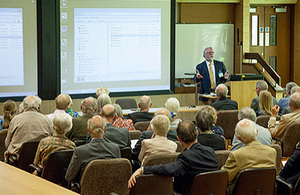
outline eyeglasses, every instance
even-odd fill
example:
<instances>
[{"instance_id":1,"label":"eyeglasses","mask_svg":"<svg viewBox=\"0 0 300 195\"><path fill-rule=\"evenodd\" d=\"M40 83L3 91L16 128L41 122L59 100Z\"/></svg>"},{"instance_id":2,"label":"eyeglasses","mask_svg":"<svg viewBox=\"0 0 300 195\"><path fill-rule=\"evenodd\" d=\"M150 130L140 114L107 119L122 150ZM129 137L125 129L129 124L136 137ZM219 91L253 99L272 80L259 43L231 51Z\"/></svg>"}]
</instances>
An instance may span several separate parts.
<instances>
[{"instance_id":1,"label":"eyeglasses","mask_svg":"<svg viewBox=\"0 0 300 195\"><path fill-rule=\"evenodd\" d=\"M206 52L206 54L214 54L216 52Z\"/></svg>"}]
</instances>

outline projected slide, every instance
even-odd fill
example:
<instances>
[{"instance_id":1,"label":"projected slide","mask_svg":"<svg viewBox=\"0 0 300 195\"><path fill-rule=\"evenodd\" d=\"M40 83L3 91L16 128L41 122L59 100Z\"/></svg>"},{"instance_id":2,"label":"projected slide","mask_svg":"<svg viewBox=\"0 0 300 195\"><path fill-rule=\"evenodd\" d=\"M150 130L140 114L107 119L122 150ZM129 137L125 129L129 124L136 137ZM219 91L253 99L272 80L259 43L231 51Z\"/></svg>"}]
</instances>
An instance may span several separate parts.
<instances>
[{"instance_id":1,"label":"projected slide","mask_svg":"<svg viewBox=\"0 0 300 195\"><path fill-rule=\"evenodd\" d=\"M104 1L96 1L86 1L90 3L80 4L84 1L61 1L61 8L61 89L62 93L76 94L87 93L94 93L97 88L101 86L108 86L111 92L170 90L170 10L170 1L147 1L143 0L135 1Z\"/></svg>"}]
</instances>

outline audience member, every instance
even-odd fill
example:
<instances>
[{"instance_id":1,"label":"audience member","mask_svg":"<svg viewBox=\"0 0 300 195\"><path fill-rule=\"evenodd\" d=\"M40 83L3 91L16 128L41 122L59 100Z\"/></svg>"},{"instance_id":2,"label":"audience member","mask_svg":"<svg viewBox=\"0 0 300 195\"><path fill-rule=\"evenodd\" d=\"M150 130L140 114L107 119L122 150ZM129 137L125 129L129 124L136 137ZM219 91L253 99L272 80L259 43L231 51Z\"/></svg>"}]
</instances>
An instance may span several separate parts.
<instances>
[{"instance_id":1,"label":"audience member","mask_svg":"<svg viewBox=\"0 0 300 195\"><path fill-rule=\"evenodd\" d=\"M116 113L117 117L113 124L113 126L127 129L130 131L135 130L133 123L134 122L130 119L124 119L123 116L123 112L121 106L118 104L113 104L113 105L115 108Z\"/></svg>"},{"instance_id":2,"label":"audience member","mask_svg":"<svg viewBox=\"0 0 300 195\"><path fill-rule=\"evenodd\" d=\"M4 113L3 119L0 120L0 130L3 129L8 129L9 127L10 122L13 118L15 115L17 111L17 106L15 102L11 100L8 100L3 103L3 115Z\"/></svg>"},{"instance_id":3,"label":"audience member","mask_svg":"<svg viewBox=\"0 0 300 195\"><path fill-rule=\"evenodd\" d=\"M272 96L270 92L265 90L263 91L261 91L259 95L259 104L260 110L256 111L256 115L258 116L263 115L270 115L272 114L271 110L273 106Z\"/></svg>"},{"instance_id":4,"label":"audience member","mask_svg":"<svg viewBox=\"0 0 300 195\"><path fill-rule=\"evenodd\" d=\"M179 123L179 122L183 121L180 119L176 119L177 114L180 107L180 103L179 102L175 97L172 97L168 99L167 100L165 104L165 108L169 110L172 118L170 124L170 129L175 130L176 130Z\"/></svg>"},{"instance_id":5,"label":"audience member","mask_svg":"<svg viewBox=\"0 0 300 195\"><path fill-rule=\"evenodd\" d=\"M218 164L215 154L212 148L204 146L197 142L197 132L194 124L190 121L184 121L179 123L177 130L178 139L181 143L186 149L179 155L175 162L162 165L148 166L142 167L135 171L128 182L128 187L130 188L134 186L136 182L136 176L143 174L153 174L169 176L174 176L174 191L176 195L176 193L185 194L189 185L196 175L200 173L217 170Z\"/></svg>"},{"instance_id":6,"label":"audience member","mask_svg":"<svg viewBox=\"0 0 300 195\"><path fill-rule=\"evenodd\" d=\"M24 103L22 101L19 105L19 113L22 113L24 110Z\"/></svg>"},{"instance_id":7,"label":"audience member","mask_svg":"<svg viewBox=\"0 0 300 195\"><path fill-rule=\"evenodd\" d=\"M87 123L87 129L92 138L91 142L87 144L77 147L75 149L68 168L66 174L65 178L68 182L75 181L80 181L80 174L84 169L89 162L96 159L100 159L121 158L120 150L117 144L112 143L104 141L103 137L106 131L105 119L97 115L89 119Z\"/></svg>"},{"instance_id":8,"label":"audience member","mask_svg":"<svg viewBox=\"0 0 300 195\"><path fill-rule=\"evenodd\" d=\"M203 110L207 110L213 117L213 123L211 127L210 126L210 130L214 133L219 135L224 136L224 129L223 131L222 127L218 126L215 125L217 121L218 117L217 116L217 112L215 108L211 106L205 105L201 106L202 111Z\"/></svg>"},{"instance_id":9,"label":"audience member","mask_svg":"<svg viewBox=\"0 0 300 195\"><path fill-rule=\"evenodd\" d=\"M286 97L284 97L279 100L277 105L278 105L280 110L279 111L279 115L281 116L284 109L288 107L289 107L289 99L291 94L292 96L291 90L294 86L298 86L297 84L293 82L290 82L286 84L285 93L286 91Z\"/></svg>"},{"instance_id":10,"label":"audience member","mask_svg":"<svg viewBox=\"0 0 300 195\"><path fill-rule=\"evenodd\" d=\"M58 95L55 99L56 109L54 112L54 113L47 115L48 118L52 120L53 120L53 118L57 115L55 114L61 113L65 113L70 103L70 99L68 95L64 94L62 94Z\"/></svg>"},{"instance_id":11,"label":"audience member","mask_svg":"<svg viewBox=\"0 0 300 195\"><path fill-rule=\"evenodd\" d=\"M290 107L289 106L285 108L284 108L282 112L282 115L292 113L292 111ZM300 93L300 87L298 86L294 86L291 90L291 94L294 94L296 92Z\"/></svg>"},{"instance_id":12,"label":"audience member","mask_svg":"<svg viewBox=\"0 0 300 195\"><path fill-rule=\"evenodd\" d=\"M138 160L138 158L141 148L142 141L145 139L151 139L152 136L154 132L153 130L146 130L148 131L143 131L140 136L133 150L132 158L135 160ZM166 116L171 120L171 116L170 112L166 109L164 108L160 108L162 109L157 110L155 114L155 116L161 115L165 115ZM177 139L177 135L176 130L169 130L167 134L167 139L171 140L172 141L178 141Z\"/></svg>"},{"instance_id":13,"label":"audience member","mask_svg":"<svg viewBox=\"0 0 300 195\"><path fill-rule=\"evenodd\" d=\"M15 156L18 160L19 156L19 150L23 143L27 141L34 140L38 140L51 135L53 131L51 121L44 115L40 113L41 98L34 96L26 96L23 101L24 107L24 111L20 114L15 116L10 123L7 135L5 142L5 145L7 149L4 154L5 156L5 161L11 164L15 164L13 156Z\"/></svg>"},{"instance_id":14,"label":"audience member","mask_svg":"<svg viewBox=\"0 0 300 195\"><path fill-rule=\"evenodd\" d=\"M261 80L257 81L255 90L257 94L258 97L254 98L251 103L251 108L254 109L255 112L259 110L260 110L259 105L259 96L260 92L264 90L268 90L268 85L265 81ZM276 106L277 102L276 98L272 97L273 103L274 106L275 104Z\"/></svg>"},{"instance_id":15,"label":"audience member","mask_svg":"<svg viewBox=\"0 0 300 195\"><path fill-rule=\"evenodd\" d=\"M113 103L111 101L111 100L110 96L105 93L101 94L97 99L97 113L100 114L102 110L102 109L105 105Z\"/></svg>"},{"instance_id":16,"label":"audience member","mask_svg":"<svg viewBox=\"0 0 300 195\"><path fill-rule=\"evenodd\" d=\"M134 112L128 115L128 118L133 120L134 125L136 122L145 121L150 121L153 117L154 114L153 113L149 113L149 110L152 105L150 97L143 95L139 100L138 106L140 109L140 111L138 112Z\"/></svg>"},{"instance_id":17,"label":"audience member","mask_svg":"<svg viewBox=\"0 0 300 195\"><path fill-rule=\"evenodd\" d=\"M170 127L170 121L168 117L164 115L156 115L151 121L151 125L153 128L154 133L152 135L151 139L145 139L142 141L142 145L141 150L139 154L139 158L140 162L141 162L149 156L156 153L163 152L168 152L172 153L176 152L177 147L176 143L167 139L167 137L166 137Z\"/></svg>"},{"instance_id":18,"label":"audience member","mask_svg":"<svg viewBox=\"0 0 300 195\"><path fill-rule=\"evenodd\" d=\"M276 125L276 117L279 111L279 107L280 106L276 105L272 108L272 115L269 120L268 124L268 128L271 133L272 137L276 137L280 139L282 139L284 132L287 126L292 123L298 121L300 121L300 93L296 92L290 96L289 105L293 113L282 115L278 125Z\"/></svg>"},{"instance_id":19,"label":"audience member","mask_svg":"<svg viewBox=\"0 0 300 195\"><path fill-rule=\"evenodd\" d=\"M73 110L72 109L71 107L73 104L72 98L67 94L65 94L69 97L70 101L70 102L66 110L66 114L67 113L73 118L75 118L79 116L78 112L77 112Z\"/></svg>"},{"instance_id":20,"label":"audience member","mask_svg":"<svg viewBox=\"0 0 300 195\"><path fill-rule=\"evenodd\" d=\"M54 136L49 136L41 140L37 149L37 150L34 161L34 165L40 167L38 168L43 169L47 160L49 155L53 152L61 150L75 149L75 145L72 141L67 139L65 135L67 131L69 131L72 127L72 117L66 113L57 113L53 119L52 122L53 122ZM34 172L35 175L37 175L37 172Z\"/></svg>"},{"instance_id":21,"label":"audience member","mask_svg":"<svg viewBox=\"0 0 300 195\"><path fill-rule=\"evenodd\" d=\"M201 106L197 112L195 116L196 125L199 132L198 138L197 138L199 143L203 145L208 146L214 149L215 150L225 150L226 148L226 143L224 138L223 137L216 134L211 131L210 128L212 126L213 122L213 117L211 113L206 109L202 109L203 107L207 107L205 106Z\"/></svg>"},{"instance_id":22,"label":"audience member","mask_svg":"<svg viewBox=\"0 0 300 195\"><path fill-rule=\"evenodd\" d=\"M100 95L105 93L105 94L109 95L109 89L106 87L101 87L96 90L95 99L99 99L98 98Z\"/></svg>"},{"instance_id":23,"label":"audience member","mask_svg":"<svg viewBox=\"0 0 300 195\"><path fill-rule=\"evenodd\" d=\"M228 99L227 97L228 93L228 91L227 87L223 84L219 84L215 90L215 92L217 95L218 100L212 103L211 106L215 108L217 111L222 110L238 110L238 103L236 101Z\"/></svg>"},{"instance_id":24,"label":"audience member","mask_svg":"<svg viewBox=\"0 0 300 195\"><path fill-rule=\"evenodd\" d=\"M114 127L113 124L117 117L114 106L110 104L108 104L103 107L101 112L100 114L105 120L106 118L106 132L104 135L104 140L110 142L117 144L121 149L125 147L130 147L131 145L131 141L130 137L129 132L127 129Z\"/></svg>"},{"instance_id":25,"label":"audience member","mask_svg":"<svg viewBox=\"0 0 300 195\"><path fill-rule=\"evenodd\" d=\"M96 100L92 97L87 97L89 98L85 98L81 103L81 109L83 114L84 115L76 118L73 118L72 121L73 125L71 129L71 130L66 133L66 137L73 141L80 139L86 139L88 133L87 128L87 121L95 115L97 104L96 105Z\"/></svg>"},{"instance_id":26,"label":"audience member","mask_svg":"<svg viewBox=\"0 0 300 195\"><path fill-rule=\"evenodd\" d=\"M254 122L247 119L242 119L244 120L239 121L237 125L235 130L237 134L238 139L242 141L246 146L234 151L230 153L227 159L225 164L221 169L228 171L228 182L231 183L233 182L240 171L250 168L255 168L276 167L276 150L268 146L263 145L256 140L257 132Z\"/></svg>"},{"instance_id":27,"label":"audience member","mask_svg":"<svg viewBox=\"0 0 300 195\"><path fill-rule=\"evenodd\" d=\"M272 144L272 138L270 132L265 128L257 124L256 123L257 120L256 115L253 109L248 107L245 107L240 109L238 115L238 119L239 121L245 119L247 119L254 122L255 123L255 127L258 132L257 135L257 141L264 145L268 145ZM232 148L231 146L230 150L233 151L245 146L245 144L237 138L237 133L235 133L234 136L232 143Z\"/></svg>"}]
</instances>

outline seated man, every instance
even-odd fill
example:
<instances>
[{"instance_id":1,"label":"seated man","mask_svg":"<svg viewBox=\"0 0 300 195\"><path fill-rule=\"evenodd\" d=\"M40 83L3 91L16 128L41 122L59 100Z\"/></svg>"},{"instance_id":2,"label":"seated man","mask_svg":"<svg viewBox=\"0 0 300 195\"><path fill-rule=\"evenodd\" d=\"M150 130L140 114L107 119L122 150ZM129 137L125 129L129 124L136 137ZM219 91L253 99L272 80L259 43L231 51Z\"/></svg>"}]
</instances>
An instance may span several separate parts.
<instances>
[{"instance_id":1,"label":"seated man","mask_svg":"<svg viewBox=\"0 0 300 195\"><path fill-rule=\"evenodd\" d=\"M162 165L147 166L139 168L131 177L128 183L128 187L130 188L134 186L136 182L135 176L142 174L154 174L174 177L174 190L175 192L184 194L191 182L197 174L205 172L217 170L218 164L215 153L211 147L204 146L197 142L197 131L193 122L189 121L184 121L179 123L177 130L178 139L181 143L186 149L179 155L175 162Z\"/></svg>"},{"instance_id":2,"label":"seated man","mask_svg":"<svg viewBox=\"0 0 300 195\"><path fill-rule=\"evenodd\" d=\"M66 133L66 137L73 141L81 139L86 139L88 133L87 128L87 121L95 115L96 109L97 103L96 105L96 100L92 97L87 97L89 98L85 98L81 103L81 108L83 115L79 117L75 118L72 119L72 121L73 125L71 130Z\"/></svg>"},{"instance_id":3,"label":"seated man","mask_svg":"<svg viewBox=\"0 0 300 195\"><path fill-rule=\"evenodd\" d=\"M11 120L5 141L5 145L7 149L4 154L5 158L5 162L10 162L8 163L15 164L13 158L7 158L10 156L15 156L19 159L19 150L24 142L32 140L39 140L45 137L52 135L53 132L51 120L44 115L40 113L41 98L34 96L27 96L23 101L24 110L21 114L17 115Z\"/></svg>"},{"instance_id":4,"label":"seated man","mask_svg":"<svg viewBox=\"0 0 300 195\"><path fill-rule=\"evenodd\" d=\"M177 147L176 143L167 139L167 132L169 131L170 125L170 121L168 117L164 115L156 115L151 121L151 125L153 128L154 133L153 134L151 138L152 139L146 139L142 141L142 145L141 150L139 155L139 159L141 162L150 155L153 154L161 152L168 152L172 153L176 152Z\"/></svg>"},{"instance_id":5,"label":"seated man","mask_svg":"<svg viewBox=\"0 0 300 195\"><path fill-rule=\"evenodd\" d=\"M296 92L290 96L289 105L293 113L282 115L278 125L276 125L276 117L279 111L279 107L280 106L276 105L272 108L272 115L269 120L268 124L268 128L271 133L272 137L276 137L282 140L284 132L287 126L292 123L298 121L300 121L300 93Z\"/></svg>"},{"instance_id":6,"label":"seated man","mask_svg":"<svg viewBox=\"0 0 300 195\"><path fill-rule=\"evenodd\" d=\"M144 139L151 139L152 136L154 132L153 130L146 130L148 131L143 131L140 136L133 150L133 154L132 157L134 160L138 160L138 158L141 148L141 144ZM169 130L167 134L167 139L168 139L172 141L178 141L177 139L177 135L176 130ZM159 115L163 115L167 116L171 121L171 115L169 111L167 109L163 108L156 111L155 116Z\"/></svg>"},{"instance_id":7,"label":"seated man","mask_svg":"<svg viewBox=\"0 0 300 195\"><path fill-rule=\"evenodd\" d=\"M211 106L215 108L217 111L222 110L238 110L238 103L236 101L228 99L228 97L227 99L228 91L227 87L223 84L219 84L216 89L215 92L217 95L218 100L212 103Z\"/></svg>"},{"instance_id":8,"label":"seated man","mask_svg":"<svg viewBox=\"0 0 300 195\"><path fill-rule=\"evenodd\" d=\"M257 141L264 145L268 145L272 144L272 138L270 132L265 128L257 124L256 123L257 117L256 119L256 114L253 109L252 109L248 107L241 108L238 114L238 120L248 119L254 122L255 124L255 126L258 132L257 137ZM232 144L232 146L229 150L233 151L245 146L246 145L237 138L237 133L235 133L234 136Z\"/></svg>"},{"instance_id":9,"label":"seated man","mask_svg":"<svg viewBox=\"0 0 300 195\"><path fill-rule=\"evenodd\" d=\"M87 125L87 129L92 138L91 142L89 143L75 148L73 155L66 173L65 179L69 182L74 181L80 181L79 177L81 173L89 162L96 159L102 159L119 158L121 157L119 148L116 144L104 141L103 137L106 131L105 119L97 115L88 120Z\"/></svg>"},{"instance_id":10,"label":"seated man","mask_svg":"<svg viewBox=\"0 0 300 195\"><path fill-rule=\"evenodd\" d=\"M258 97L254 98L251 103L251 108L254 109L255 112L260 110L259 105L259 96L260 92L264 90L268 90L268 84L263 80L259 80L259 82L258 80L256 84L256 88L255 90L257 94ZM276 98L272 97L273 103L273 105L277 105L277 101Z\"/></svg>"},{"instance_id":11,"label":"seated man","mask_svg":"<svg viewBox=\"0 0 300 195\"><path fill-rule=\"evenodd\" d=\"M284 109L288 107L289 107L289 99L291 94L292 96L291 90L294 86L298 86L297 84L293 82L290 82L286 84L286 88L285 89L286 93L286 97L284 97L279 100L277 105L278 105L280 109L278 114L281 116Z\"/></svg>"},{"instance_id":12,"label":"seated man","mask_svg":"<svg viewBox=\"0 0 300 195\"><path fill-rule=\"evenodd\" d=\"M292 111L290 107L289 106L285 108L284 108L281 115L282 117L282 115L292 113ZM291 90L291 94L295 94L293 93L298 92L300 93L300 87L298 86L294 86Z\"/></svg>"},{"instance_id":13,"label":"seated man","mask_svg":"<svg viewBox=\"0 0 300 195\"><path fill-rule=\"evenodd\" d=\"M96 90L95 99L99 99L98 98L100 95L105 93L105 94L109 95L109 89L107 87L103 86L101 87Z\"/></svg>"},{"instance_id":14,"label":"seated man","mask_svg":"<svg viewBox=\"0 0 300 195\"><path fill-rule=\"evenodd\" d=\"M128 118L131 119L132 119L133 123L139 122L142 121L150 121L153 117L154 114L153 113L149 113L149 110L152 105L150 97L143 95L139 100L138 106L140 109L140 111L138 112L134 112L128 115Z\"/></svg>"},{"instance_id":15,"label":"seated man","mask_svg":"<svg viewBox=\"0 0 300 195\"><path fill-rule=\"evenodd\" d=\"M54 112L54 113L47 115L48 118L52 120L54 119L52 118L54 118L56 114L61 113L65 113L68 108L70 103L70 99L68 95L64 94L62 94L58 95L55 99L56 109Z\"/></svg>"},{"instance_id":16,"label":"seated man","mask_svg":"<svg viewBox=\"0 0 300 195\"><path fill-rule=\"evenodd\" d=\"M242 119L244 120L239 121L237 125L235 130L237 134L238 139L242 141L246 146L230 153L228 158L225 164L221 169L228 171L228 182L231 183L234 181L239 172L248 168L255 168L276 167L276 150L268 146L263 145L256 140L257 135L257 131L254 122L247 119Z\"/></svg>"}]
</instances>

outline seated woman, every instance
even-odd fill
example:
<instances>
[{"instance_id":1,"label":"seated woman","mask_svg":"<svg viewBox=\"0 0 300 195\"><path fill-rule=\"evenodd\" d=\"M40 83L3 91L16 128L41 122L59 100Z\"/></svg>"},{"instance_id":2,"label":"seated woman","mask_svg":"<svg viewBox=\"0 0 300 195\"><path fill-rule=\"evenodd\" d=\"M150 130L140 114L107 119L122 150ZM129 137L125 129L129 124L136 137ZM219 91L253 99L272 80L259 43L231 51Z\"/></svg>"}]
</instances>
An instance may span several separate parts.
<instances>
[{"instance_id":1,"label":"seated woman","mask_svg":"<svg viewBox=\"0 0 300 195\"><path fill-rule=\"evenodd\" d=\"M68 114L73 118L75 118L79 116L78 112L77 112L73 110L72 109L71 107L73 103L72 100L72 98L67 94L65 94L69 97L70 101L70 105L69 103L67 110L66 108L66 113Z\"/></svg>"},{"instance_id":2,"label":"seated woman","mask_svg":"<svg viewBox=\"0 0 300 195\"><path fill-rule=\"evenodd\" d=\"M170 125L170 129L175 130L176 130L179 123L179 122L183 121L180 119L176 119L177 114L180 107L180 103L179 102L176 98L172 97L168 99L167 100L165 104L165 108L169 110L171 114L172 120L171 118Z\"/></svg>"},{"instance_id":3,"label":"seated woman","mask_svg":"<svg viewBox=\"0 0 300 195\"><path fill-rule=\"evenodd\" d=\"M72 118L66 113L59 113L54 117L53 122L53 128L55 131L54 136L50 136L42 139L39 144L35 157L34 161L34 165L35 165L43 169L44 166L48 157L51 153L56 151L63 150L74 149L75 147L75 143L65 137L66 132L70 130L72 127ZM36 170L33 174L37 175L37 174Z\"/></svg>"},{"instance_id":4,"label":"seated woman","mask_svg":"<svg viewBox=\"0 0 300 195\"><path fill-rule=\"evenodd\" d=\"M15 102L11 100L8 100L3 103L3 115L4 113L3 119L0 120L0 130L3 129L8 129L9 127L10 122L13 118L15 115L17 111L17 107Z\"/></svg>"},{"instance_id":5,"label":"seated woman","mask_svg":"<svg viewBox=\"0 0 300 195\"><path fill-rule=\"evenodd\" d=\"M211 127L210 126L210 130L214 133L219 135L224 136L224 131L222 127L221 126L217 126L215 125L217 121L218 117L217 116L217 111L214 107L206 105L202 106L201 105L201 109L205 109L210 113L212 114L213 118L213 123Z\"/></svg>"},{"instance_id":6,"label":"seated woman","mask_svg":"<svg viewBox=\"0 0 300 195\"><path fill-rule=\"evenodd\" d=\"M274 107L273 102L272 96L270 92L266 90L264 90L260 92L259 97L259 108L260 108L257 112L256 110L256 114L257 116L264 115L270 115L271 117L272 113L272 110L271 112L273 105Z\"/></svg>"},{"instance_id":7,"label":"seated woman","mask_svg":"<svg viewBox=\"0 0 300 195\"><path fill-rule=\"evenodd\" d=\"M164 115L157 115L151 120L150 125L151 125L154 132L151 138L152 139L144 139L142 142L141 150L138 158L142 163L143 166L143 162L149 155L162 152L168 152L172 153L176 152L177 147L176 143L167 139L167 134L169 130L169 128L170 122L168 117Z\"/></svg>"},{"instance_id":8,"label":"seated woman","mask_svg":"<svg viewBox=\"0 0 300 195\"><path fill-rule=\"evenodd\" d=\"M134 122L130 119L123 119L123 112L121 106L118 104L113 104L114 108L115 106L115 111L118 117L114 122L113 125L115 127L125 128L131 131L134 130L135 130L133 123Z\"/></svg>"},{"instance_id":9,"label":"seated woman","mask_svg":"<svg viewBox=\"0 0 300 195\"><path fill-rule=\"evenodd\" d=\"M201 106L199 110L197 112L195 118L196 123L199 133L198 138L197 138L199 143L203 145L208 146L214 149L215 150L224 150L226 149L225 138L212 132L211 127L213 124L213 120L214 120L213 116L207 107L211 107L209 106Z\"/></svg>"}]
</instances>

